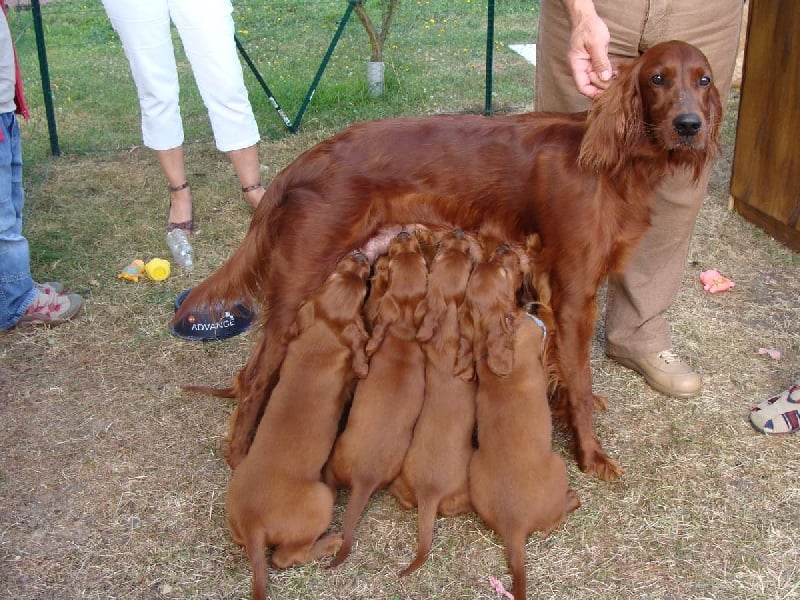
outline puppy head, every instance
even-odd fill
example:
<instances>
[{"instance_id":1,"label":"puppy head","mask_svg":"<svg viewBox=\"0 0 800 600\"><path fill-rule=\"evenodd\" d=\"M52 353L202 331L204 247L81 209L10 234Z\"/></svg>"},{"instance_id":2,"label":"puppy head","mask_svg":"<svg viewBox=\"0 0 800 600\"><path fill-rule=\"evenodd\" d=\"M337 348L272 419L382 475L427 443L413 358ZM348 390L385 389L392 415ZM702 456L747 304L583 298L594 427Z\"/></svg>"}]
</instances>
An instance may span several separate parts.
<instances>
[{"instance_id":1,"label":"puppy head","mask_svg":"<svg viewBox=\"0 0 800 600\"><path fill-rule=\"evenodd\" d=\"M516 295L521 282L520 258L507 244L501 244L492 251L487 261L476 266L473 271L468 284L465 303L470 314L473 353L475 357L487 356L487 365L497 376L504 376L511 372L513 365L513 344L514 322L513 314L517 307Z\"/></svg>"},{"instance_id":2,"label":"puppy head","mask_svg":"<svg viewBox=\"0 0 800 600\"><path fill-rule=\"evenodd\" d=\"M489 258L488 262L502 268L505 272L508 278L508 284L515 292L522 285L523 269L522 253L519 248L513 248L505 243L496 248Z\"/></svg>"},{"instance_id":3,"label":"puppy head","mask_svg":"<svg viewBox=\"0 0 800 600\"><path fill-rule=\"evenodd\" d=\"M407 230L403 230L394 237L389 244L388 253L389 258L391 259L403 253L420 253L421 251L420 245L417 237L413 235Z\"/></svg>"},{"instance_id":4,"label":"puppy head","mask_svg":"<svg viewBox=\"0 0 800 600\"><path fill-rule=\"evenodd\" d=\"M458 229L443 235L437 251L431 262L426 299L420 306L422 322L416 338L422 342L428 342L435 335L450 303L458 307L463 303L469 276L473 265L473 259L471 254L472 244L462 230ZM439 343L443 344L447 341L440 338Z\"/></svg>"},{"instance_id":5,"label":"puppy head","mask_svg":"<svg viewBox=\"0 0 800 600\"><path fill-rule=\"evenodd\" d=\"M359 318L366 294L366 284L370 271L368 258L360 252L355 251L343 257L337 264L334 270L322 286L301 306L294 326L290 332L292 337L307 329L317 318L324 318L333 324L343 325Z\"/></svg>"},{"instance_id":6,"label":"puppy head","mask_svg":"<svg viewBox=\"0 0 800 600\"><path fill-rule=\"evenodd\" d=\"M334 275L338 273L344 275L349 274L353 275L363 282L366 282L370 272L370 264L366 254L356 250L342 257L337 264L334 271Z\"/></svg>"}]
</instances>

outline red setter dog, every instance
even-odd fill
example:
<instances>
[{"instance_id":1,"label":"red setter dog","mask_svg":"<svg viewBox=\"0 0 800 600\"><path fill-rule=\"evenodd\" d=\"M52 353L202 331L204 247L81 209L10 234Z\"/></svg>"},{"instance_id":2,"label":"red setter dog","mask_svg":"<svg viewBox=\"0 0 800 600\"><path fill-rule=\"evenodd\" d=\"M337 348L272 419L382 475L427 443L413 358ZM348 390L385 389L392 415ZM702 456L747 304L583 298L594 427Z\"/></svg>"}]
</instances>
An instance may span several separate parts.
<instances>
[{"instance_id":1,"label":"red setter dog","mask_svg":"<svg viewBox=\"0 0 800 600\"><path fill-rule=\"evenodd\" d=\"M418 544L416 559L400 573L405 576L423 564L431 548L436 515L453 516L471 511L467 477L469 462L473 452L472 439L475 422L475 382L462 380L453 374L460 339L459 310L463 302L474 260L477 256L477 243L458 230L444 236L430 266L427 294L423 305L425 317L416 335L426 354L424 401L400 475L391 484L390 491L406 509L418 506Z\"/></svg>"},{"instance_id":2,"label":"red setter dog","mask_svg":"<svg viewBox=\"0 0 800 600\"><path fill-rule=\"evenodd\" d=\"M578 496L569 486L566 463L552 448L552 421L548 399L548 375L543 361L544 329L523 308L503 316L508 322L499 329L508 331L511 342L512 356L500 359L501 364L511 358L511 371L499 377L490 367L491 361L476 354L478 389L476 401L477 413L478 448L473 455L469 468L469 493L476 511L488 526L500 536L505 544L508 565L512 575L514 599L526 599L525 545L529 535L538 530L545 536L562 523L567 514L581 505ZM505 353L505 345L497 345L496 349ZM490 357L493 351L490 346L488 352Z\"/></svg>"},{"instance_id":3,"label":"red setter dog","mask_svg":"<svg viewBox=\"0 0 800 600\"><path fill-rule=\"evenodd\" d=\"M231 259L194 289L174 318L180 320L192 305L230 305L247 297L261 305L262 336L235 381L240 406L226 460L234 467L246 454L285 353L286 334L301 303L323 282L340 256L361 246L384 227L400 224L422 224L431 228L477 230L486 225L510 242L521 242L528 233L539 232L551 282L557 327L553 333L561 399L574 436L575 454L580 469L606 480L618 477L622 469L605 453L595 433L589 353L596 315L596 294L602 279L619 268L648 226L652 191L670 169L688 168L697 178L717 153L721 106L708 62L698 48L674 41L653 46L637 60L620 68L618 76L587 114L536 113L490 117L464 114L382 120L356 124L303 153L272 181L254 215L247 235Z\"/></svg>"},{"instance_id":4,"label":"red setter dog","mask_svg":"<svg viewBox=\"0 0 800 600\"><path fill-rule=\"evenodd\" d=\"M280 381L274 389L257 431L251 450L235 470L227 491L227 518L235 542L246 547L253 569L253 599L266 598L266 546L276 546L271 561L280 569L334 554L341 545L341 535L323 535L331 522L335 497L333 490L322 481L321 472L333 446L346 400L350 398L356 376L365 377L368 369L365 347L367 336L361 314L370 267L365 255L354 253L342 259L324 285L301 308L289 336L294 335L280 370Z\"/></svg>"},{"instance_id":5,"label":"red setter dog","mask_svg":"<svg viewBox=\"0 0 800 600\"><path fill-rule=\"evenodd\" d=\"M421 308L426 294L428 270L416 236L402 231L389 245L386 288L379 300L371 334L365 351L370 358L369 373L357 385L345 428L335 444L326 469L326 482L349 487L351 491L343 519L343 542L330 567L336 567L347 557L352 547L356 525L373 492L394 480L400 472L423 401L425 374L425 357L416 336L422 317Z\"/></svg>"},{"instance_id":6,"label":"red setter dog","mask_svg":"<svg viewBox=\"0 0 800 600\"><path fill-rule=\"evenodd\" d=\"M517 292L523 274L520 262L520 250L502 245L485 261L475 267L469 281L461 319L462 343L459 358L460 371L466 375L477 374L476 413L478 444L469 465L469 495L476 512L503 539L512 576L514 598L526 598L525 544L528 536L536 530L546 535L561 523L567 514L580 505L577 494L569 489L566 465L552 447L552 420L548 399L549 375L545 360L545 337L544 324L517 307ZM551 321L552 315L548 305L551 295L546 275L533 273L543 319ZM539 242L535 235L529 240L527 252L535 251Z\"/></svg>"}]
</instances>

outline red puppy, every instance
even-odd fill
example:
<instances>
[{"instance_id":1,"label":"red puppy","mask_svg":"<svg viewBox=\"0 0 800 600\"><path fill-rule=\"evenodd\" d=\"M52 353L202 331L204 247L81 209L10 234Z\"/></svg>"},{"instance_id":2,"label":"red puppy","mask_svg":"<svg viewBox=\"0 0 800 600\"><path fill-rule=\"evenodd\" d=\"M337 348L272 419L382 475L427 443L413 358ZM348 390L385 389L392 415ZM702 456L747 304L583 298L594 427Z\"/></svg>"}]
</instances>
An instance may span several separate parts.
<instances>
[{"instance_id":1,"label":"red puppy","mask_svg":"<svg viewBox=\"0 0 800 600\"><path fill-rule=\"evenodd\" d=\"M279 569L305 563L335 553L341 544L341 535L321 536L331 523L334 500L334 491L321 480L321 472L333 445L344 406L351 393L355 376L364 377L367 372L365 349L367 336L361 315L369 269L367 258L358 252L343 258L325 284L301 307L280 373L280 381L274 389L258 429L250 452L234 471L227 493L227 517L234 541L246 547L253 569L253 599L264 599L266 592L266 546L276 546L271 560Z\"/></svg>"},{"instance_id":2,"label":"red puppy","mask_svg":"<svg viewBox=\"0 0 800 600\"><path fill-rule=\"evenodd\" d=\"M473 262L473 244L462 231L458 230L443 237L431 264L426 298L423 307L425 316L417 335L426 354L425 393L424 401L400 475L390 486L390 490L407 509L418 505L418 543L416 559L399 575L404 576L421 566L430 552L436 515L453 516L471 511L467 478L468 466L473 451L472 438L475 422L475 382L462 380L454 375L455 361L459 346L460 333L458 312L463 301Z\"/></svg>"},{"instance_id":3,"label":"red puppy","mask_svg":"<svg viewBox=\"0 0 800 600\"><path fill-rule=\"evenodd\" d=\"M524 310L515 307L514 293L517 276L509 271L511 252L505 252L476 267L468 286L462 331L471 341L478 381L477 404L478 449L474 452L469 468L469 492L475 511L503 539L512 576L514 597L520 600L526 599L525 544L528 536L536 530L546 535L562 522L566 515L580 505L577 494L569 489L566 466L562 458L552 450L552 421L547 392L549 379L544 359L545 326ZM549 297L547 290L537 290L543 299Z\"/></svg>"},{"instance_id":4,"label":"red puppy","mask_svg":"<svg viewBox=\"0 0 800 600\"><path fill-rule=\"evenodd\" d=\"M369 374L357 386L345 429L337 441L326 470L328 481L349 487L351 492L343 520L343 544L330 566L337 566L348 556L353 544L355 527L372 493L397 478L410 443L413 429L423 402L425 370L424 354L415 336L422 316L420 307L425 297L427 284L427 269L417 238L404 231L389 244L387 286L379 302L376 318L366 350L370 360Z\"/></svg>"}]
</instances>

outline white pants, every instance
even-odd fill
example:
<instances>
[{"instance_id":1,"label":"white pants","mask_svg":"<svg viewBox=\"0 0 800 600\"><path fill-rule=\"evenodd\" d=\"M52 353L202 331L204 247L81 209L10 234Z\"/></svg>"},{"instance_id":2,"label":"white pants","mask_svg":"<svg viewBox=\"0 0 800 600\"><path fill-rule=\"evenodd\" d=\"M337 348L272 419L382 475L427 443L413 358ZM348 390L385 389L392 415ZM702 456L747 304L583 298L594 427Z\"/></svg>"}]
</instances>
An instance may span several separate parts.
<instances>
[{"instance_id":1,"label":"white pants","mask_svg":"<svg viewBox=\"0 0 800 600\"><path fill-rule=\"evenodd\" d=\"M200 93L208 112L217 148L224 152L245 148L257 144L260 138L256 121L249 100L234 40L234 25L230 0L103 0L104 7L122 42L137 89L141 110L143 144L155 150L167 150L183 145L184 137L179 104L179 85L169 20L175 24L193 72Z\"/></svg>"}]
</instances>

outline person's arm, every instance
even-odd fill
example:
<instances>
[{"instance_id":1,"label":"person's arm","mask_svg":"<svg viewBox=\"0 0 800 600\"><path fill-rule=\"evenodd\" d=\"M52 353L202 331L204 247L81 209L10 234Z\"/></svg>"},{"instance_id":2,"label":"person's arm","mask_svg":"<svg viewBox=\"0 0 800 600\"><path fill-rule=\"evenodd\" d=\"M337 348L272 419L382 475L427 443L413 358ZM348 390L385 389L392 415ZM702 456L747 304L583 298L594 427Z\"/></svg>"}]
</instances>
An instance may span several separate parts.
<instances>
[{"instance_id":1,"label":"person's arm","mask_svg":"<svg viewBox=\"0 0 800 600\"><path fill-rule=\"evenodd\" d=\"M563 0L570 17L571 26L570 47L568 59L578 91L592 99L607 88L612 76L612 71L608 53L610 38L608 27L597 14L593 0Z\"/></svg>"}]
</instances>

